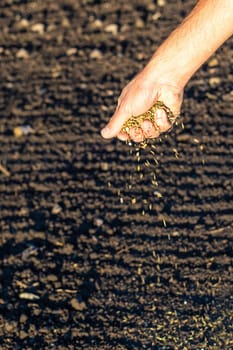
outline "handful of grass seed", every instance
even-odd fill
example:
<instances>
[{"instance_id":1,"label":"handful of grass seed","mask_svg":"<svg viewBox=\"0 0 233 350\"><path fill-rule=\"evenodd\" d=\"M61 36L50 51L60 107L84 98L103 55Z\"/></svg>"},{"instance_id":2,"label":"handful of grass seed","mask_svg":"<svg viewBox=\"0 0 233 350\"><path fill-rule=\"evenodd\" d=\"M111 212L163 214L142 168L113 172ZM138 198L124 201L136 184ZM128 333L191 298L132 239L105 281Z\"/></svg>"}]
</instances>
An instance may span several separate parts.
<instances>
[{"instance_id":1,"label":"handful of grass seed","mask_svg":"<svg viewBox=\"0 0 233 350\"><path fill-rule=\"evenodd\" d=\"M152 107L149 110L144 113L137 116L133 116L126 121L123 125L121 131L129 135L129 130L132 128L140 129L142 130L141 126L144 120L145 121L146 120L151 122L156 130L160 131L159 127L156 122L156 113L158 109L160 109L164 110L171 125L173 125L175 121L175 117L173 113L170 109L170 108L165 105L162 101L156 101ZM146 138L143 142L144 143L146 142Z\"/></svg>"}]
</instances>

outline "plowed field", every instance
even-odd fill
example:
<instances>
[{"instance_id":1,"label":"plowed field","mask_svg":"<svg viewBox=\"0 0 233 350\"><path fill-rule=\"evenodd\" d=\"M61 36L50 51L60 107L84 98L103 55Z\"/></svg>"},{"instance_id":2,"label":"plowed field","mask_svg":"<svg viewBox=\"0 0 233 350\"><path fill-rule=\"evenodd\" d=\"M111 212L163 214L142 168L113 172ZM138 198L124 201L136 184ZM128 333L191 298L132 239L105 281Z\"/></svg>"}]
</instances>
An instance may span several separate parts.
<instances>
[{"instance_id":1,"label":"plowed field","mask_svg":"<svg viewBox=\"0 0 233 350\"><path fill-rule=\"evenodd\" d=\"M99 132L113 112L121 89L144 65L158 46L190 10L196 1L157 1L124 1L64 0L32 1L2 0L0 7L0 162L0 219L1 243L0 348L4 350L31 349L76 349L149 349L158 350L207 349L220 350L233 349L233 200L233 137L232 103L233 99L233 74L232 39L225 43L207 63L200 69L186 87L182 112L184 127L178 126L160 141L155 139L157 164L149 168L143 167L143 179L137 172L137 160L130 152L130 146L116 140L103 141ZM30 126L28 133L20 137L14 133L15 127ZM151 186L151 172L156 174L158 186ZM150 157L145 148L142 152L142 159Z\"/></svg>"}]
</instances>

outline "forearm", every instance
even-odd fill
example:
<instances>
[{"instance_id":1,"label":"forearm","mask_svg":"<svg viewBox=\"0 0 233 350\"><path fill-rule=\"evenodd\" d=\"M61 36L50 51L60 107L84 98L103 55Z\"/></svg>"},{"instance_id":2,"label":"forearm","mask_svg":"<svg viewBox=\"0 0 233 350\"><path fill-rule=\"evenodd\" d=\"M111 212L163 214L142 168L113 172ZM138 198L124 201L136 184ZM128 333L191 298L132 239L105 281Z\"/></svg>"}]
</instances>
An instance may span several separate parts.
<instances>
[{"instance_id":1,"label":"forearm","mask_svg":"<svg viewBox=\"0 0 233 350\"><path fill-rule=\"evenodd\" d=\"M161 79L162 82L171 81L171 77L176 85L184 87L188 81L198 68L216 51L219 46L233 34L233 0L200 0L191 12L176 30L174 30L164 43L159 48L152 57L145 69L151 75L151 79L156 79L157 83Z\"/></svg>"}]
</instances>

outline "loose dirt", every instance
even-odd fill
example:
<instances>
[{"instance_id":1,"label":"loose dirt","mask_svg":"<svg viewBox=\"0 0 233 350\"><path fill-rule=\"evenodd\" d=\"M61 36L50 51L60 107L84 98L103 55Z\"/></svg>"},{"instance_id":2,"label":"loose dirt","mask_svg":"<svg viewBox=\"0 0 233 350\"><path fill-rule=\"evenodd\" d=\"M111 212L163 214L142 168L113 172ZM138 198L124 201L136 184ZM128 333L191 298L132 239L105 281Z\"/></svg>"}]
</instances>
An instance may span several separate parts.
<instances>
[{"instance_id":1,"label":"loose dirt","mask_svg":"<svg viewBox=\"0 0 233 350\"><path fill-rule=\"evenodd\" d=\"M142 169L143 177L136 176L131 188L124 187L128 179L134 175L138 160L129 153L129 146L116 140L104 141L98 133L114 111L119 93L126 83L142 68L161 41L171 32L194 5L194 1L118 1L64 0L33 1L1 0L0 33L0 148L1 158L0 175L1 285L0 308L0 348L4 350L31 349L118 349L151 349L156 350L195 349L233 349L233 335L232 175L233 124L232 119L232 40L228 41L195 75L186 88L182 113L184 128L174 128L163 141L154 141L157 164ZM151 186L151 170L156 176L157 186ZM145 148L142 152L142 160L148 156ZM120 202L119 191L123 190L124 197Z\"/></svg>"}]
</instances>

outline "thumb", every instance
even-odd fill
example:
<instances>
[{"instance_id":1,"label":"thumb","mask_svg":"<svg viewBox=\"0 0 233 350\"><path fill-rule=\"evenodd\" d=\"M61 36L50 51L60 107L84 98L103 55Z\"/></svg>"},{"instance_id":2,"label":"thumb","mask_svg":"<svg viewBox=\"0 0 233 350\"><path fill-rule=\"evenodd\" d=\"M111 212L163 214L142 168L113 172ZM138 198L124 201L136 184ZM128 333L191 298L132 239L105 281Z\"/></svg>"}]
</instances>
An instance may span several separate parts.
<instances>
[{"instance_id":1,"label":"thumb","mask_svg":"<svg viewBox=\"0 0 233 350\"><path fill-rule=\"evenodd\" d=\"M116 136L120 131L124 123L131 115L128 109L121 105L116 110L114 114L107 125L101 130L101 134L103 138L108 139Z\"/></svg>"}]
</instances>

